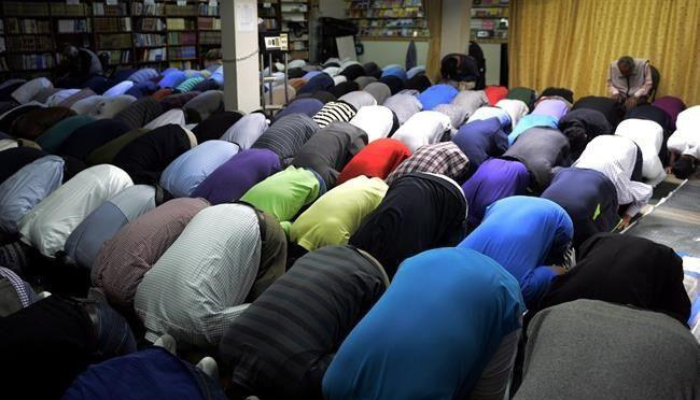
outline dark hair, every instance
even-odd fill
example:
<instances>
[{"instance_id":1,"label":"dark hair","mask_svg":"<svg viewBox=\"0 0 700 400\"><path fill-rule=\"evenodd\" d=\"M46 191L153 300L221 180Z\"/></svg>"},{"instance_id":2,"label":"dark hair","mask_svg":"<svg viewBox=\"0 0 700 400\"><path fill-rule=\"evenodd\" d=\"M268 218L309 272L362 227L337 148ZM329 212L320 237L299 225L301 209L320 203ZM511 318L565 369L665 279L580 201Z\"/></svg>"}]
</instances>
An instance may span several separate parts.
<instances>
[{"instance_id":1,"label":"dark hair","mask_svg":"<svg viewBox=\"0 0 700 400\"><path fill-rule=\"evenodd\" d=\"M672 166L672 172L677 178L681 179L685 179L689 177L693 173L695 169L695 161L696 161L693 157L684 155L679 158Z\"/></svg>"},{"instance_id":2,"label":"dark hair","mask_svg":"<svg viewBox=\"0 0 700 400\"><path fill-rule=\"evenodd\" d=\"M574 154L581 154L585 148L587 144L588 140L588 136L585 129L580 126L572 126L567 128L562 132L568 139L570 144L571 152Z\"/></svg>"},{"instance_id":3,"label":"dark hair","mask_svg":"<svg viewBox=\"0 0 700 400\"><path fill-rule=\"evenodd\" d=\"M625 66L629 69L634 69L634 59L630 56L624 56L619 59L617 64L619 68L621 66Z\"/></svg>"},{"instance_id":4,"label":"dark hair","mask_svg":"<svg viewBox=\"0 0 700 400\"><path fill-rule=\"evenodd\" d=\"M209 61L213 61L217 60L222 59L222 53L221 49L210 49L205 55L205 60Z\"/></svg>"}]
</instances>

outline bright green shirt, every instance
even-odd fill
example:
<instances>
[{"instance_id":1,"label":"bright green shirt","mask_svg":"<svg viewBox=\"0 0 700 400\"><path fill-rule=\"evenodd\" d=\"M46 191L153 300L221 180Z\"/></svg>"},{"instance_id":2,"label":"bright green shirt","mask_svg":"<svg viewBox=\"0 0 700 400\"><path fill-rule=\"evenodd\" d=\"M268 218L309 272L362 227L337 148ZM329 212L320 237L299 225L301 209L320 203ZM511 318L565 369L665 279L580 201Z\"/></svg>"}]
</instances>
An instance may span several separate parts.
<instances>
[{"instance_id":1,"label":"bright green shirt","mask_svg":"<svg viewBox=\"0 0 700 400\"><path fill-rule=\"evenodd\" d=\"M374 211L383 199L388 189L388 185L379 178L369 178L365 176L358 176L334 188L325 194L302 214L292 225L290 231L290 239L311 252L314 250L327 245L339 245L346 244L351 236L360 226L364 218Z\"/></svg>"},{"instance_id":2,"label":"bright green shirt","mask_svg":"<svg viewBox=\"0 0 700 400\"><path fill-rule=\"evenodd\" d=\"M254 186L244 194L240 200L252 204L257 208L274 216L285 226L285 222L290 221L304 206L313 202L318 198L320 190L320 182L314 173L306 169L291 166L286 169L271 176Z\"/></svg>"}]
</instances>

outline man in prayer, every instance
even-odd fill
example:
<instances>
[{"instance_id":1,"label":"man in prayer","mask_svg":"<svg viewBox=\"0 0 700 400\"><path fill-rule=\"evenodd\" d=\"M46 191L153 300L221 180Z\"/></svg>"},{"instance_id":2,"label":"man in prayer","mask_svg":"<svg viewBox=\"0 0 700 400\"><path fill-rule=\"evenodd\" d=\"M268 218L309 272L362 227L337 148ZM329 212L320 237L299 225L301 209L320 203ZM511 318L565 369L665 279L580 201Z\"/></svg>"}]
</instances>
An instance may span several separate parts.
<instances>
[{"instance_id":1,"label":"man in prayer","mask_svg":"<svg viewBox=\"0 0 700 400\"><path fill-rule=\"evenodd\" d=\"M646 102L653 85L652 78L651 68L649 60L624 56L610 64L609 73L607 82L609 93L612 99L623 104L625 108L629 110L641 103Z\"/></svg>"}]
</instances>

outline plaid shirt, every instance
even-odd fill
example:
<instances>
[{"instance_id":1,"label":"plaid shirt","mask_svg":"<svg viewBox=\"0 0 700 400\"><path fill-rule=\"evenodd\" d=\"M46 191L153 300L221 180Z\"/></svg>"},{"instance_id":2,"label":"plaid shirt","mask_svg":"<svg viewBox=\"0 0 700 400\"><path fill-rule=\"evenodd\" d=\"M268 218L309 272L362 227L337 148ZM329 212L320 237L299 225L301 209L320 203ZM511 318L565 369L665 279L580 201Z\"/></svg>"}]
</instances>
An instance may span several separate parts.
<instances>
[{"instance_id":1,"label":"plaid shirt","mask_svg":"<svg viewBox=\"0 0 700 400\"><path fill-rule=\"evenodd\" d=\"M423 172L444 175L456 181L461 184L463 181L468 170L469 161L465 154L461 151L457 145L452 142L444 142L440 143L427 145L421 147L410 157L399 165L397 169L386 179L387 184L391 185L394 180L403 175L413 172Z\"/></svg>"}]
</instances>

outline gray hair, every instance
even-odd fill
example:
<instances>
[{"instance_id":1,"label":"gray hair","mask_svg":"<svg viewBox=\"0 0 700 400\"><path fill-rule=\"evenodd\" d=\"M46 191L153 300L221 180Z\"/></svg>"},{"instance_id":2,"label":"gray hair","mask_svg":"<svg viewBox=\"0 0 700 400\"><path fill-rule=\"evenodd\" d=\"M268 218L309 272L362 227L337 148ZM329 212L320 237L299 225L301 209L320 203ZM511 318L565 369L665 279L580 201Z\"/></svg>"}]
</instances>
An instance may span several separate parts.
<instances>
[{"instance_id":1,"label":"gray hair","mask_svg":"<svg viewBox=\"0 0 700 400\"><path fill-rule=\"evenodd\" d=\"M630 56L622 56L618 61L618 67L625 66L629 69L634 69L634 59Z\"/></svg>"}]
</instances>

